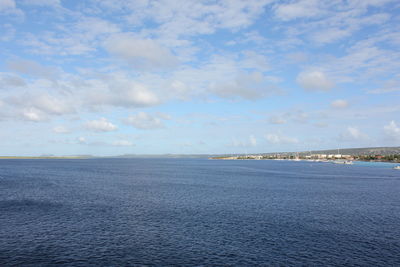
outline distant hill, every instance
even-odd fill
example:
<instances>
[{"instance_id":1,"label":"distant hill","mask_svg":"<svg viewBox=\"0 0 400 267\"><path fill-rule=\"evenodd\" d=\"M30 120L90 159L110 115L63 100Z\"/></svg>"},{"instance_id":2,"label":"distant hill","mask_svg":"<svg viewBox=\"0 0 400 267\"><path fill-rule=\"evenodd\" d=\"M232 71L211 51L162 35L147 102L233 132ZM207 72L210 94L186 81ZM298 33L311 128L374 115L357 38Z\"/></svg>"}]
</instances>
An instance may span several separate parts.
<instances>
[{"instance_id":1,"label":"distant hill","mask_svg":"<svg viewBox=\"0 0 400 267\"><path fill-rule=\"evenodd\" d=\"M340 154L359 155L383 155L400 154L400 147L371 147L367 148L351 148L339 149ZM336 149L330 150L322 150L313 152L313 153L330 154L335 154L339 151Z\"/></svg>"},{"instance_id":2,"label":"distant hill","mask_svg":"<svg viewBox=\"0 0 400 267\"><path fill-rule=\"evenodd\" d=\"M201 158L218 157L239 156L243 156L246 154L238 153L232 154L129 154L113 156L99 156L85 155L63 156L45 155L29 157L19 156L0 156L0 158L47 158L52 159L61 158L87 158L85 159L94 158ZM340 148L339 151L340 154L349 155L387 155L400 154L400 147L370 147L366 148ZM277 154L284 155L298 155L303 156L311 154L337 154L339 149L329 149L327 150L317 150L297 152L280 152L258 153L249 153L252 155L273 155Z\"/></svg>"},{"instance_id":3,"label":"distant hill","mask_svg":"<svg viewBox=\"0 0 400 267\"><path fill-rule=\"evenodd\" d=\"M106 157L109 158L206 158L212 155L204 154L123 154L125 155L111 156Z\"/></svg>"},{"instance_id":4,"label":"distant hill","mask_svg":"<svg viewBox=\"0 0 400 267\"><path fill-rule=\"evenodd\" d=\"M112 156L108 158L202 158L215 157L222 156L220 157L230 156L245 155L238 152L238 154L157 154L152 155L148 154L143 155L137 154L128 154L116 156ZM339 151L340 154L359 155L383 155L400 154L400 147L371 147L367 148L340 148ZM310 153L315 154L338 154L338 149L330 149L326 150L319 150L296 152L281 152L259 153L249 153L255 155L265 155L282 154L280 155L290 154L309 155Z\"/></svg>"},{"instance_id":5,"label":"distant hill","mask_svg":"<svg viewBox=\"0 0 400 267\"><path fill-rule=\"evenodd\" d=\"M340 148L339 150L339 154L354 155L385 155L400 154L400 147L370 147L366 148ZM329 149L327 150L318 150L306 151L298 152L301 155L306 155L310 154L310 152L313 154L338 154L338 149ZM281 154L292 154L297 152L285 152L287 153L278 153ZM269 154L277 154L275 153L266 153Z\"/></svg>"}]
</instances>

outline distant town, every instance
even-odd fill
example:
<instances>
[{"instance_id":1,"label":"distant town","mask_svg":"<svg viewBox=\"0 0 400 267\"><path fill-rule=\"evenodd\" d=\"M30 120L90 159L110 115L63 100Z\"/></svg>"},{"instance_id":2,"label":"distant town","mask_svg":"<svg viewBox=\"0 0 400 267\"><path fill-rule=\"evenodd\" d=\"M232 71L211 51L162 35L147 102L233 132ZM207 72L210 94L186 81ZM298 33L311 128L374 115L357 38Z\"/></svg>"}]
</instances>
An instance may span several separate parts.
<instances>
[{"instance_id":1,"label":"distant town","mask_svg":"<svg viewBox=\"0 0 400 267\"><path fill-rule=\"evenodd\" d=\"M205 158L214 159L237 160L291 160L298 161L302 160L313 161L325 161L338 163L351 164L352 161L368 161L385 162L400 163L400 147L371 147L367 148L346 148L325 150L290 152L255 153L249 154L130 154L111 156L76 155L70 155L58 156L54 155L28 156L0 156L0 159L82 159L105 158Z\"/></svg>"},{"instance_id":2,"label":"distant town","mask_svg":"<svg viewBox=\"0 0 400 267\"><path fill-rule=\"evenodd\" d=\"M354 161L368 161L385 162L400 163L400 147L374 147L372 148L348 148L344 149L311 151L293 152L270 153L266 153L231 155L222 155L210 157L210 159L241 160L251 159L256 160L288 160L301 161L299 160L330 162L350 164Z\"/></svg>"},{"instance_id":3,"label":"distant town","mask_svg":"<svg viewBox=\"0 0 400 267\"><path fill-rule=\"evenodd\" d=\"M246 160L250 159L257 160L291 160L298 161L302 160L315 161L334 161L335 163L339 163L350 164L353 160L360 161L370 161L387 162L400 163L400 154L386 155L357 155L335 154L320 154L300 155L280 154L278 153L273 155L249 155L227 156L211 157L210 159L240 160Z\"/></svg>"}]
</instances>

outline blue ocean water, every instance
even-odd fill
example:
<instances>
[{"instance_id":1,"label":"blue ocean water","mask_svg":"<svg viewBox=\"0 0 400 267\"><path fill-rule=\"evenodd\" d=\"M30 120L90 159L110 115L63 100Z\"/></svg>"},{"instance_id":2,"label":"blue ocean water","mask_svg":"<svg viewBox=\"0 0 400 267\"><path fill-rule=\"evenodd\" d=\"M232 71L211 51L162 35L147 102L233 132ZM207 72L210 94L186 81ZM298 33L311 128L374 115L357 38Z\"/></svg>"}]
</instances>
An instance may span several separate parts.
<instances>
[{"instance_id":1,"label":"blue ocean water","mask_svg":"<svg viewBox=\"0 0 400 267\"><path fill-rule=\"evenodd\" d=\"M197 159L89 159L85 160L0 160L0 266L50 266L54 265L79 266L319 266L400 266L400 171L355 165L281 161L232 161Z\"/></svg>"}]
</instances>

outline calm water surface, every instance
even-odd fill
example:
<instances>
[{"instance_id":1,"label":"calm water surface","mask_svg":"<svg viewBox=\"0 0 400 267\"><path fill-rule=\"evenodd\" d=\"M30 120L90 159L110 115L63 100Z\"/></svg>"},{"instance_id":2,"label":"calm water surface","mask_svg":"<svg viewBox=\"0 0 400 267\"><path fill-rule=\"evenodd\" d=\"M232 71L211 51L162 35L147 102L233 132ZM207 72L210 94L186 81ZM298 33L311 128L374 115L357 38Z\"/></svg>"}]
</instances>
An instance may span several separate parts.
<instances>
[{"instance_id":1,"label":"calm water surface","mask_svg":"<svg viewBox=\"0 0 400 267\"><path fill-rule=\"evenodd\" d=\"M303 266L400 266L400 171L384 168L304 162L270 161L216 161L201 159L92 159L88 160L0 160L0 266L49 266L54 265L77 266Z\"/></svg>"}]
</instances>

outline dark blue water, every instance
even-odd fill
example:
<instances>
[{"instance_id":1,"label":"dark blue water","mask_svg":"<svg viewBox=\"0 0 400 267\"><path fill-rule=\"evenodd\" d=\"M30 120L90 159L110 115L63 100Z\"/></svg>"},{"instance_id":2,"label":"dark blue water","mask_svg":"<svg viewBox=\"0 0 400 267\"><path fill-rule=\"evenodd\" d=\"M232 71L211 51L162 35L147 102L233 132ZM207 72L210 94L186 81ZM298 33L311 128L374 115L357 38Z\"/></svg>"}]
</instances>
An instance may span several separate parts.
<instances>
[{"instance_id":1,"label":"dark blue water","mask_svg":"<svg viewBox=\"0 0 400 267\"><path fill-rule=\"evenodd\" d=\"M301 162L271 161L216 161L201 159L93 159L87 160L0 160L0 266L44 266L55 265L78 266L209 266L310 266L400 266L400 171L362 166Z\"/></svg>"}]
</instances>

